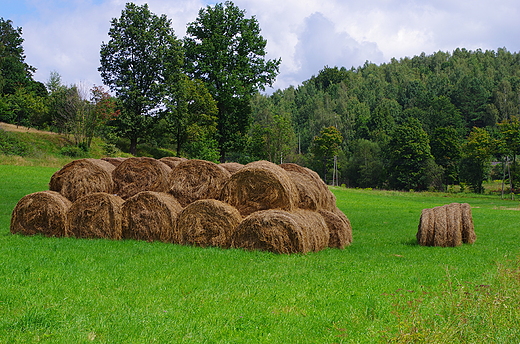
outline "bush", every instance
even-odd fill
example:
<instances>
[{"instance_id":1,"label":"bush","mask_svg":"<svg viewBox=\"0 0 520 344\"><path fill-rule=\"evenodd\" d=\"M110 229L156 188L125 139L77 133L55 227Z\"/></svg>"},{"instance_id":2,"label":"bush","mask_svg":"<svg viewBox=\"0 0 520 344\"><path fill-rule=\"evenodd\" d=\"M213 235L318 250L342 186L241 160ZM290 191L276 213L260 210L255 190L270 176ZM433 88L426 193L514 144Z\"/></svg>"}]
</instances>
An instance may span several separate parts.
<instances>
[{"instance_id":1,"label":"bush","mask_svg":"<svg viewBox=\"0 0 520 344\"><path fill-rule=\"evenodd\" d=\"M71 157L75 158L80 157L85 153L80 147L74 146L65 146L60 150L60 154Z\"/></svg>"},{"instance_id":2,"label":"bush","mask_svg":"<svg viewBox=\"0 0 520 344\"><path fill-rule=\"evenodd\" d=\"M24 156L28 154L29 149L27 145L23 142L19 141L16 137L12 136L11 134L0 129L0 153L6 155L15 155Z\"/></svg>"}]
</instances>

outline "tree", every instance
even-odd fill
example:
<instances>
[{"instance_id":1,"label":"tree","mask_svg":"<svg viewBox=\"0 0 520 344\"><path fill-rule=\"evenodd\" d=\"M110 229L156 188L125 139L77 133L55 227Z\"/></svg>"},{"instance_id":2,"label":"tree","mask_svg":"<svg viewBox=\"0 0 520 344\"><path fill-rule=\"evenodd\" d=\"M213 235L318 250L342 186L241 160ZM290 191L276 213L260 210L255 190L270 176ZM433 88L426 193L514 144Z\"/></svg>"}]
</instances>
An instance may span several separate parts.
<instances>
[{"instance_id":1,"label":"tree","mask_svg":"<svg viewBox=\"0 0 520 344\"><path fill-rule=\"evenodd\" d=\"M381 185L383 178L383 162L381 158L381 148L377 143L364 139L359 139L354 142L352 146L352 155L349 161L347 169L347 176L351 187L361 187L365 188L370 187L377 187Z\"/></svg>"},{"instance_id":2,"label":"tree","mask_svg":"<svg viewBox=\"0 0 520 344\"><path fill-rule=\"evenodd\" d=\"M437 164L443 167L445 172L444 179L444 184L447 185L458 183L459 167L462 151L461 153L461 143L462 139L459 136L458 130L452 127L440 127L435 129L431 137L431 152L434 157Z\"/></svg>"},{"instance_id":3,"label":"tree","mask_svg":"<svg viewBox=\"0 0 520 344\"><path fill-rule=\"evenodd\" d=\"M178 73L182 63L182 52L181 43L177 39L171 26L171 21L164 15L158 16L150 12L147 4L140 6L128 2L119 19L115 18L111 21L111 27L109 31L110 41L101 45L101 65L99 69L103 80L116 94L122 105L122 111L117 120L119 134L130 140L130 153L135 154L139 140L146 137L154 122L154 115L157 111L163 99L167 79L173 74Z\"/></svg>"},{"instance_id":4,"label":"tree","mask_svg":"<svg viewBox=\"0 0 520 344\"><path fill-rule=\"evenodd\" d=\"M265 54L266 41L260 34L260 27L255 17L245 19L245 11L241 10L230 1L200 9L198 18L187 26L187 36L184 40L184 45L186 52L186 71L192 77L204 81L209 91L217 102L218 112L217 121L219 148L222 162L226 160L226 153L233 150L242 150L240 146L251 122L250 100L253 94L267 85L272 85L278 72L280 60L265 60Z\"/></svg>"},{"instance_id":5,"label":"tree","mask_svg":"<svg viewBox=\"0 0 520 344\"><path fill-rule=\"evenodd\" d=\"M319 136L315 136L311 147L311 151L317 159L317 160L322 162L323 166L323 177L326 183L327 181L327 175L328 167L332 164L333 160L332 159L338 154L340 150L340 146L343 141L343 137L337 128L333 126L321 129Z\"/></svg>"},{"instance_id":6,"label":"tree","mask_svg":"<svg viewBox=\"0 0 520 344\"><path fill-rule=\"evenodd\" d=\"M484 193L483 181L487 179L489 175L491 157L494 150L495 143L488 131L483 128L474 127L462 147L463 157L461 161L460 174L461 179L469 184L473 192L478 193Z\"/></svg>"},{"instance_id":7,"label":"tree","mask_svg":"<svg viewBox=\"0 0 520 344\"><path fill-rule=\"evenodd\" d=\"M413 189L416 190L423 190L428 188L427 181L427 168L430 164L429 160L433 160L428 136L417 119L413 118L409 118L402 125L398 126L391 134L389 142L386 148L388 161L387 165L389 177L389 183L391 188L405 190Z\"/></svg>"}]
</instances>

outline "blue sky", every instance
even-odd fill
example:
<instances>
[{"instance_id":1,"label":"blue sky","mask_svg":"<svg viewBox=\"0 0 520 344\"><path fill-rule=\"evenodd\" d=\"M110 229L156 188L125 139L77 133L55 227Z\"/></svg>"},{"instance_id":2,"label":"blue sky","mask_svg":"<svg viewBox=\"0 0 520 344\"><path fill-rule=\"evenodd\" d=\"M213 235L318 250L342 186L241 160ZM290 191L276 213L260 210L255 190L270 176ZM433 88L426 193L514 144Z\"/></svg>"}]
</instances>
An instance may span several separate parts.
<instances>
[{"instance_id":1,"label":"blue sky","mask_svg":"<svg viewBox=\"0 0 520 344\"><path fill-rule=\"evenodd\" d=\"M234 0L235 5L246 11L246 15L256 17L268 42L268 58L282 58L281 70L274 88L285 88L291 85L296 85L316 74L325 66L357 67L367 60L379 64L394 58L418 55L424 52L428 54L441 50L450 52L457 48L492 50L503 47L514 52L520 51L520 2L516 0L504 0L497 2L485 0L297 0ZM0 17L12 20L15 27L22 27L27 63L37 68L35 79L44 82L48 79L51 71L58 72L66 84L102 85L97 69L99 65L99 49L102 42L107 41L111 18L119 17L127 1L123 0L1 0ZM198 0L152 0L147 1L153 13L167 15L172 21L178 38L184 37L186 24L196 19L199 9L216 1ZM133 1L140 5L146 1Z\"/></svg>"}]
</instances>

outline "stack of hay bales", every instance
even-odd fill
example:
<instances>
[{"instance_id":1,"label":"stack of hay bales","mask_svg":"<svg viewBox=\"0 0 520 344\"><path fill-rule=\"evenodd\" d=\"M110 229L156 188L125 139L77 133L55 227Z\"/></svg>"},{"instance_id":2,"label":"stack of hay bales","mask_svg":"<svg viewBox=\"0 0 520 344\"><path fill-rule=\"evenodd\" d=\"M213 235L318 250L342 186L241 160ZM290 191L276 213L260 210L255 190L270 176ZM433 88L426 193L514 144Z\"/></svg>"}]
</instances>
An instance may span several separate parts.
<instances>
[{"instance_id":1,"label":"stack of hay bales","mask_svg":"<svg viewBox=\"0 0 520 344\"><path fill-rule=\"evenodd\" d=\"M51 236L71 236L81 238L129 239L167 242L190 245L267 250L279 253L289 253L318 251L328 247L343 248L352 242L352 230L349 220L336 206L334 196L315 172L294 164L277 165L266 161L259 161L244 165L232 163L219 165L208 161L177 158L157 159L147 158L108 159L104 160L90 159L77 160L66 165L52 176L49 186L51 190L26 196L18 204L13 212L11 232L31 235L40 233Z\"/></svg>"},{"instance_id":2,"label":"stack of hay bales","mask_svg":"<svg viewBox=\"0 0 520 344\"><path fill-rule=\"evenodd\" d=\"M476 239L470 205L466 203L452 203L450 204L428 209L423 209L420 220L416 237L419 245L424 246L457 247L465 243L473 244Z\"/></svg>"}]
</instances>

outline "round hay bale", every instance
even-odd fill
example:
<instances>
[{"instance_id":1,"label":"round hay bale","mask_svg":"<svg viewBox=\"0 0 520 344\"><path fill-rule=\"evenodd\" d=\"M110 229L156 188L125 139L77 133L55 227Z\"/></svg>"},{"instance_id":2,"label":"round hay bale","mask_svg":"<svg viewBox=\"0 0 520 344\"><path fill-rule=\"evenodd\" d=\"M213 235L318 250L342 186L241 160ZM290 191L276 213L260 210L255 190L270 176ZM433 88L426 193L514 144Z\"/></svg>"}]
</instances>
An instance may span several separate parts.
<instances>
[{"instance_id":1,"label":"round hay bale","mask_svg":"<svg viewBox=\"0 0 520 344\"><path fill-rule=\"evenodd\" d=\"M106 157L101 159L102 160L110 163L115 167L116 167L122 162L128 158L118 157Z\"/></svg>"},{"instance_id":2,"label":"round hay bale","mask_svg":"<svg viewBox=\"0 0 520 344\"><path fill-rule=\"evenodd\" d=\"M164 158L160 158L159 160L167 165L172 169L176 167L179 163L183 161L187 161L188 159L180 157L162 157Z\"/></svg>"},{"instance_id":3,"label":"round hay bale","mask_svg":"<svg viewBox=\"0 0 520 344\"><path fill-rule=\"evenodd\" d=\"M10 231L14 234L18 233L26 235L31 235L40 234L52 237L57 237L68 236L66 214L72 203L62 195L57 192L51 191L43 191L27 195L20 199L13 211L10 226Z\"/></svg>"},{"instance_id":4,"label":"round hay bale","mask_svg":"<svg viewBox=\"0 0 520 344\"><path fill-rule=\"evenodd\" d=\"M419 245L424 246L433 246L434 242L433 237L434 239L435 227L435 220L433 210L430 208L426 209L423 209L421 215L418 230L416 237Z\"/></svg>"},{"instance_id":5,"label":"round hay bale","mask_svg":"<svg viewBox=\"0 0 520 344\"><path fill-rule=\"evenodd\" d=\"M260 161L248 164L231 176L229 180L223 187L220 199L232 205L238 209L242 216L247 216L254 212L263 210L274 209L278 209L290 211L296 209L299 203L299 196L298 191L294 183L285 170L275 164L265 161Z\"/></svg>"},{"instance_id":6,"label":"round hay bale","mask_svg":"<svg viewBox=\"0 0 520 344\"><path fill-rule=\"evenodd\" d=\"M230 177L230 173L226 170L215 163L207 161L194 159L183 161L176 166L171 172L169 178L169 183L170 187L169 191L180 203L184 207L197 200L206 199L218 199L223 185L227 182Z\"/></svg>"},{"instance_id":7,"label":"round hay bale","mask_svg":"<svg viewBox=\"0 0 520 344\"><path fill-rule=\"evenodd\" d=\"M49 189L60 193L73 202L83 196L95 192L100 192L113 193L114 185L112 178L112 173L115 168L111 163L97 159L81 159L70 162L52 176L49 185Z\"/></svg>"},{"instance_id":8,"label":"round hay bale","mask_svg":"<svg viewBox=\"0 0 520 344\"><path fill-rule=\"evenodd\" d=\"M461 208L462 226L462 239L463 243L473 244L476 240L476 236L474 228L474 223L472 217L471 206L467 203L462 203L460 207Z\"/></svg>"},{"instance_id":9,"label":"round hay bale","mask_svg":"<svg viewBox=\"0 0 520 344\"><path fill-rule=\"evenodd\" d=\"M290 212L275 209L255 212L243 220L236 230L232 237L232 247L253 250L262 250L285 254L296 253L304 253L312 251L318 251L327 247L329 240L329 232L324 219L319 213L300 209Z\"/></svg>"},{"instance_id":10,"label":"round hay bale","mask_svg":"<svg viewBox=\"0 0 520 344\"><path fill-rule=\"evenodd\" d=\"M169 194L150 191L143 191L126 200L122 206L122 239L129 239L151 241L174 242L179 244L179 240L176 229L177 221L178 216L182 210L181 206L175 198Z\"/></svg>"},{"instance_id":11,"label":"round hay bale","mask_svg":"<svg viewBox=\"0 0 520 344\"><path fill-rule=\"evenodd\" d=\"M329 234L329 242L328 247L342 249L351 244L353 239L352 236L352 229L351 224L349 220L342 211L337 208L334 212L322 209L317 211L322 215L328 228Z\"/></svg>"},{"instance_id":12,"label":"round hay bale","mask_svg":"<svg viewBox=\"0 0 520 344\"><path fill-rule=\"evenodd\" d=\"M233 174L242 168L244 165L234 162L231 162L227 163L223 163L219 165L222 167L232 174Z\"/></svg>"},{"instance_id":13,"label":"round hay bale","mask_svg":"<svg viewBox=\"0 0 520 344\"><path fill-rule=\"evenodd\" d=\"M111 194L103 193L94 193L82 197L74 202L69 209L67 213L67 224L70 235L79 238L105 238L117 240L122 238L122 216L121 211L123 200L119 197Z\"/></svg>"},{"instance_id":14,"label":"round hay bale","mask_svg":"<svg viewBox=\"0 0 520 344\"><path fill-rule=\"evenodd\" d=\"M293 163L284 163L279 166L288 172L291 178L297 187L300 197L299 208L313 210L317 210L322 209L334 212L336 208L336 198L324 182L317 173L309 169Z\"/></svg>"},{"instance_id":15,"label":"round hay bale","mask_svg":"<svg viewBox=\"0 0 520 344\"><path fill-rule=\"evenodd\" d=\"M230 238L242 220L241 216L237 209L226 203L212 199L196 200L183 209L178 219L178 229L182 244L186 244L204 247L211 246L230 247Z\"/></svg>"},{"instance_id":16,"label":"round hay bale","mask_svg":"<svg viewBox=\"0 0 520 344\"><path fill-rule=\"evenodd\" d=\"M167 192L168 188L168 180L171 169L164 163L155 159L147 157L134 157L127 159L114 169L112 176L115 186L114 190L117 195L124 199L131 197L142 191L146 191Z\"/></svg>"},{"instance_id":17,"label":"round hay bale","mask_svg":"<svg viewBox=\"0 0 520 344\"><path fill-rule=\"evenodd\" d=\"M434 233L433 244L434 246L447 247L447 218L446 207L443 206L433 207L434 221Z\"/></svg>"},{"instance_id":18,"label":"round hay bale","mask_svg":"<svg viewBox=\"0 0 520 344\"><path fill-rule=\"evenodd\" d=\"M462 215L461 210L460 203L453 203L446 206L447 233L446 236L446 246L453 247L462 245Z\"/></svg>"}]
</instances>

